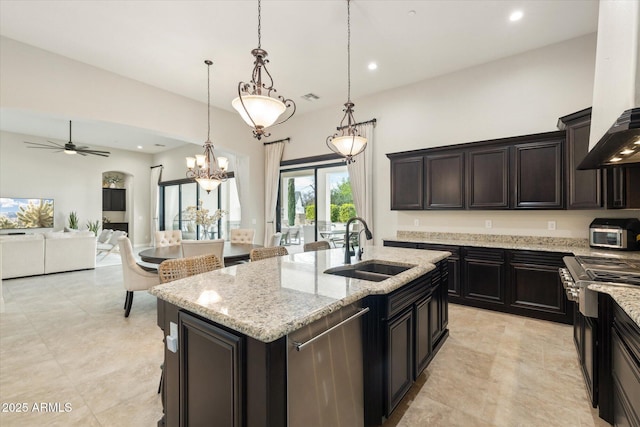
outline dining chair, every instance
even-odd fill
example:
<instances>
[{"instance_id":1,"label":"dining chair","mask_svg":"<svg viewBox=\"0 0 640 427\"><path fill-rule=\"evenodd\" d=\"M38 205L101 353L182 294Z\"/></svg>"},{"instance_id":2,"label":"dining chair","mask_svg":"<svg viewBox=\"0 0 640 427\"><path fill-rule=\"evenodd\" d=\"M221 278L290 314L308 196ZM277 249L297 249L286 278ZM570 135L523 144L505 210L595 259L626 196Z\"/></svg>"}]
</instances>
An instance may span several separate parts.
<instances>
[{"instance_id":1,"label":"dining chair","mask_svg":"<svg viewBox=\"0 0 640 427\"><path fill-rule=\"evenodd\" d=\"M275 232L270 239L269 243L268 243L267 247L273 247L280 246L281 244L282 236L283 236L281 232Z\"/></svg>"},{"instance_id":2,"label":"dining chair","mask_svg":"<svg viewBox=\"0 0 640 427\"><path fill-rule=\"evenodd\" d=\"M171 259L163 261L158 268L158 276L161 283L165 283L218 269L223 268L222 262L215 254L205 254L192 257Z\"/></svg>"},{"instance_id":3,"label":"dining chair","mask_svg":"<svg viewBox=\"0 0 640 427\"><path fill-rule=\"evenodd\" d=\"M237 228L239 229L230 229L230 243L253 243L255 234L255 229L243 229Z\"/></svg>"},{"instance_id":4,"label":"dining chair","mask_svg":"<svg viewBox=\"0 0 640 427\"><path fill-rule=\"evenodd\" d=\"M321 241L306 243L303 245L304 252L313 251L326 250L331 248L331 247L328 241L322 240Z\"/></svg>"},{"instance_id":5,"label":"dining chair","mask_svg":"<svg viewBox=\"0 0 640 427\"><path fill-rule=\"evenodd\" d=\"M250 254L250 258L251 262L269 258L281 256L288 255L287 249L283 246L277 246L273 247L257 248L251 250Z\"/></svg>"},{"instance_id":6,"label":"dining chair","mask_svg":"<svg viewBox=\"0 0 640 427\"><path fill-rule=\"evenodd\" d=\"M128 237L123 236L118 239L119 252L122 260L123 280L124 287L126 291L126 297L124 307L125 312L124 317L128 317L131 310L134 292L135 291L147 290L152 287L159 284L158 274L151 272L145 270L136 263L136 259L134 255L131 243Z\"/></svg>"},{"instance_id":7,"label":"dining chair","mask_svg":"<svg viewBox=\"0 0 640 427\"><path fill-rule=\"evenodd\" d=\"M161 231L156 231L155 236L156 236L155 243L155 247L162 247L167 246L180 245L182 240L182 234L181 230L165 230Z\"/></svg>"},{"instance_id":8,"label":"dining chair","mask_svg":"<svg viewBox=\"0 0 640 427\"><path fill-rule=\"evenodd\" d=\"M181 243L183 257L191 257L199 255L212 254L216 255L223 265L224 268L224 256L223 258L225 239L216 239L214 240L183 240Z\"/></svg>"}]
</instances>

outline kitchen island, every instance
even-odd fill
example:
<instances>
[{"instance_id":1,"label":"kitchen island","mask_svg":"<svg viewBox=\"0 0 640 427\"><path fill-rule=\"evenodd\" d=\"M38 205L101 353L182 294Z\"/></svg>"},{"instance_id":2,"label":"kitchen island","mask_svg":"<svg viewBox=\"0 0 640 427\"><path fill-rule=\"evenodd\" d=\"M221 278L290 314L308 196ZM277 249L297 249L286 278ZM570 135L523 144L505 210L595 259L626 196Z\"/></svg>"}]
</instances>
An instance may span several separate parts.
<instances>
[{"instance_id":1,"label":"kitchen island","mask_svg":"<svg viewBox=\"0 0 640 427\"><path fill-rule=\"evenodd\" d=\"M158 298L158 324L166 336L163 397L165 415L161 423L168 426L183 425L216 416L216 425L251 426L271 426L296 425L305 412L312 413L319 404L312 397L329 394L351 387L356 408L361 401L364 413L354 414L357 425L379 425L390 414L417 376L429 363L448 336L447 321L447 252L380 247L365 247L362 263L405 265L406 270L378 282L327 274L326 270L342 266L345 254L340 249L294 254L231 267L157 286L149 291ZM298 362L299 332L309 330L315 333L347 322L352 316L362 319L362 328L346 331L322 347L320 340L311 346L312 359ZM325 357L337 366L336 353L348 353L349 361L339 375L317 379L322 370L317 366ZM336 384L334 379L349 376L348 387ZM322 393L305 397L311 389L320 387ZM364 388L359 399L356 388L362 385L358 378L363 378ZM317 413L323 417L333 411L320 408ZM299 386L307 380L309 387Z\"/></svg>"}]
</instances>

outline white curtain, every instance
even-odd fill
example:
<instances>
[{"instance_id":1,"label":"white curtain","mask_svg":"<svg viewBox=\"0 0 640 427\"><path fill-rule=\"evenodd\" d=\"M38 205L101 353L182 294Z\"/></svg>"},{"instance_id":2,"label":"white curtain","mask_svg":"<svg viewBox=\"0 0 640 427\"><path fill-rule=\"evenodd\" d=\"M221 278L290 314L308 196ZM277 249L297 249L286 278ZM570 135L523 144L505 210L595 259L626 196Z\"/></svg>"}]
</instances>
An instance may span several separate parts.
<instances>
[{"instance_id":1,"label":"white curtain","mask_svg":"<svg viewBox=\"0 0 640 427\"><path fill-rule=\"evenodd\" d=\"M151 246L155 247L155 235L159 228L159 207L158 203L159 199L159 184L161 177L163 166L151 168L150 181L150 234Z\"/></svg>"},{"instance_id":2,"label":"white curtain","mask_svg":"<svg viewBox=\"0 0 640 427\"><path fill-rule=\"evenodd\" d=\"M347 166L351 185L355 208L358 216L362 217L366 222L373 234L373 196L372 179L374 139L374 123L370 123L363 125L359 125L358 128L360 135L368 139L366 149L360 154L354 157L355 161ZM365 241L364 245L372 245L373 241Z\"/></svg>"},{"instance_id":3,"label":"white curtain","mask_svg":"<svg viewBox=\"0 0 640 427\"><path fill-rule=\"evenodd\" d=\"M286 142L282 142L272 143L265 146L265 225L264 244L266 245L270 242L271 236L275 233L276 219L276 204L277 204L280 164Z\"/></svg>"}]
</instances>

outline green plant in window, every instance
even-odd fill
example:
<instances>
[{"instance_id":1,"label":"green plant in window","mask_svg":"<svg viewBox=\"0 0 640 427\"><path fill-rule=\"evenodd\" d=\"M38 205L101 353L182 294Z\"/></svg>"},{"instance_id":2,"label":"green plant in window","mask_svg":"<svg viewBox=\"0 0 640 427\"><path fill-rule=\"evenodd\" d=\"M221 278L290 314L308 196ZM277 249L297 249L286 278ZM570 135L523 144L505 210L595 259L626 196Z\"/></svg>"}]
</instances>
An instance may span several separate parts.
<instances>
[{"instance_id":1,"label":"green plant in window","mask_svg":"<svg viewBox=\"0 0 640 427\"><path fill-rule=\"evenodd\" d=\"M53 227L53 203L44 200L41 204L34 204L30 202L27 206L20 206L20 207L17 213L18 224L25 228L49 228Z\"/></svg>"},{"instance_id":2,"label":"green plant in window","mask_svg":"<svg viewBox=\"0 0 640 427\"><path fill-rule=\"evenodd\" d=\"M0 216L0 229L13 229L17 228L17 224L16 222L11 220L5 216Z\"/></svg>"},{"instance_id":3,"label":"green plant in window","mask_svg":"<svg viewBox=\"0 0 640 427\"><path fill-rule=\"evenodd\" d=\"M316 217L316 214L315 205L311 204L305 207L305 218L309 221L314 221Z\"/></svg>"},{"instance_id":4,"label":"green plant in window","mask_svg":"<svg viewBox=\"0 0 640 427\"><path fill-rule=\"evenodd\" d=\"M356 216L356 212L354 204L350 203L346 203L340 206L340 222L346 222L351 218L355 216Z\"/></svg>"},{"instance_id":5,"label":"green plant in window","mask_svg":"<svg viewBox=\"0 0 640 427\"><path fill-rule=\"evenodd\" d=\"M295 210L296 206L295 189L295 181L292 177L288 181L288 193L287 197L288 207L288 226L295 226Z\"/></svg>"},{"instance_id":6,"label":"green plant in window","mask_svg":"<svg viewBox=\"0 0 640 427\"><path fill-rule=\"evenodd\" d=\"M340 206L339 206L335 204L331 204L330 207L330 214L331 222L340 222Z\"/></svg>"}]
</instances>

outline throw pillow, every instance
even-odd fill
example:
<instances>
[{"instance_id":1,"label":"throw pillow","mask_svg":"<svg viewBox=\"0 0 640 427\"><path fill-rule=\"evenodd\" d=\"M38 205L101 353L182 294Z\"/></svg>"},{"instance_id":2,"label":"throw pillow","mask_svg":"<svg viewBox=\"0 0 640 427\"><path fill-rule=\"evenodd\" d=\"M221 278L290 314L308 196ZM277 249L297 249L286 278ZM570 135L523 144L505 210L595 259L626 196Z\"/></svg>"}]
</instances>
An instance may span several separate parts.
<instances>
[{"instance_id":1,"label":"throw pillow","mask_svg":"<svg viewBox=\"0 0 640 427\"><path fill-rule=\"evenodd\" d=\"M108 244L115 246L119 245L118 244L118 239L123 236L126 236L127 234L126 232L118 230L117 230L115 231L114 231L108 242Z\"/></svg>"},{"instance_id":2,"label":"throw pillow","mask_svg":"<svg viewBox=\"0 0 640 427\"><path fill-rule=\"evenodd\" d=\"M107 229L104 230L103 229L97 240L101 243L106 243L111 237L113 233L113 230Z\"/></svg>"}]
</instances>

